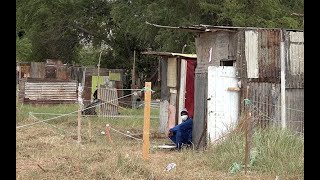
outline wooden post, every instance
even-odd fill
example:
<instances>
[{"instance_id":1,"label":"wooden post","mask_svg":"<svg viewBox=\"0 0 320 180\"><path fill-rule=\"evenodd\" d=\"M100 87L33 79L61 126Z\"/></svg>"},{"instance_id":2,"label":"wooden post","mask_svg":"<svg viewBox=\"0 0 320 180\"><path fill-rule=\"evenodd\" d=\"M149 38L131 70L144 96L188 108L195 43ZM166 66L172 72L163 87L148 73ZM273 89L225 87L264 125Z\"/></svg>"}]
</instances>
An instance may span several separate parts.
<instances>
[{"instance_id":1,"label":"wooden post","mask_svg":"<svg viewBox=\"0 0 320 180\"><path fill-rule=\"evenodd\" d=\"M112 143L110 132L110 125L108 124L106 124L106 132L107 140L110 142L108 143Z\"/></svg>"},{"instance_id":2,"label":"wooden post","mask_svg":"<svg viewBox=\"0 0 320 180\"><path fill-rule=\"evenodd\" d=\"M151 94L151 82L145 82L145 94L144 115L144 121L143 138L143 157L145 160L149 160L149 148L150 144L149 140L150 122L150 112Z\"/></svg>"},{"instance_id":3,"label":"wooden post","mask_svg":"<svg viewBox=\"0 0 320 180\"><path fill-rule=\"evenodd\" d=\"M83 88L79 82L78 91L78 101L79 105L78 114L78 132L77 130L78 136L78 144L82 143L81 142L81 115L83 103L82 100L82 94Z\"/></svg>"},{"instance_id":4,"label":"wooden post","mask_svg":"<svg viewBox=\"0 0 320 180\"><path fill-rule=\"evenodd\" d=\"M133 60L132 75L132 82L131 87L132 89L136 89L136 85L135 74L135 49L134 51ZM131 96L132 104L132 108L134 109L136 108L135 104L136 106L136 96ZM132 90L132 93L136 91L134 90Z\"/></svg>"},{"instance_id":5,"label":"wooden post","mask_svg":"<svg viewBox=\"0 0 320 180\"><path fill-rule=\"evenodd\" d=\"M250 154L248 139L248 120L251 114L249 111L249 108L246 108L246 116L244 126L245 124L245 174L247 174L247 167L249 160L249 154ZM249 86L247 86L246 93L246 99L248 99L249 95Z\"/></svg>"},{"instance_id":6,"label":"wooden post","mask_svg":"<svg viewBox=\"0 0 320 180\"><path fill-rule=\"evenodd\" d=\"M100 64L102 51L101 50L99 57L98 66L97 64L98 68L98 73L97 88L97 99L100 99L101 98L100 91ZM100 115L100 110L101 110L100 106L97 106L96 109L98 115Z\"/></svg>"},{"instance_id":7,"label":"wooden post","mask_svg":"<svg viewBox=\"0 0 320 180\"><path fill-rule=\"evenodd\" d=\"M285 90L286 92L285 83L285 49L285 45L283 41L281 42L280 43L280 55L281 71L280 76L281 74L281 84L280 88L281 94L281 126L284 130L286 127L286 111ZM282 36L282 33L281 34Z\"/></svg>"}]
</instances>

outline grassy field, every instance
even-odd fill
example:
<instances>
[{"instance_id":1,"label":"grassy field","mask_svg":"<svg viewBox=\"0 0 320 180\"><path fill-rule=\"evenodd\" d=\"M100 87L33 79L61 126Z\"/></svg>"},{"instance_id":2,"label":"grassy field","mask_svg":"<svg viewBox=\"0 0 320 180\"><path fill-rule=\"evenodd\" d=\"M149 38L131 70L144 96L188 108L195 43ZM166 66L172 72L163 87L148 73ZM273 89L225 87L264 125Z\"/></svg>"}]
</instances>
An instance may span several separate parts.
<instances>
[{"instance_id":1,"label":"grassy field","mask_svg":"<svg viewBox=\"0 0 320 180\"><path fill-rule=\"evenodd\" d=\"M303 179L304 169L304 139L287 131L281 131L277 129L256 130L253 136L252 150L257 154L252 159L252 163L248 173L244 175L243 168L230 174L231 166L237 164L243 165L244 157L244 139L243 134L234 134L217 146L210 146L203 151L184 149L180 152L160 149L153 147L164 143L172 143L164 135L158 133L159 118L151 118L150 151L150 161L145 161L142 157L142 141L133 139L111 130L112 144L107 141L106 135L101 133L108 123L113 128L124 133L128 131L136 137L142 140L143 120L143 109L132 110L128 109L121 109L120 115L129 115L129 118L114 118L82 117L82 145L77 145L77 117L76 113L69 116L65 116L57 119L20 128L16 130L16 179L57 179L61 180L74 179L122 179L159 179L163 180L172 179L273 179L277 176L281 179ZM49 113L62 114L77 111L77 105L61 105L41 106L23 105L17 104L16 126L28 124L53 117L58 115L47 115L35 113ZM166 166L170 163L175 163L176 167L170 171L165 171ZM160 110L152 109L151 116L158 116ZM29 112L33 112L38 119L29 118ZM89 137L89 120L91 124L91 141Z\"/></svg>"}]
</instances>

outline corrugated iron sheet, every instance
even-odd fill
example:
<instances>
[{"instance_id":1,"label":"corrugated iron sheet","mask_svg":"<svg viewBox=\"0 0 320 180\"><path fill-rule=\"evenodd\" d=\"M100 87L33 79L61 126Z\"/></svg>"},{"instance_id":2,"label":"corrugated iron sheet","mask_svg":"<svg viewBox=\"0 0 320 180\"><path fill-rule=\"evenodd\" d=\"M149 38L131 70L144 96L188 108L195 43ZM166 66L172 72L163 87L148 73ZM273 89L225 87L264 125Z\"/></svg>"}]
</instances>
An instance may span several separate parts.
<instances>
[{"instance_id":1,"label":"corrugated iron sheet","mask_svg":"<svg viewBox=\"0 0 320 180\"><path fill-rule=\"evenodd\" d=\"M250 82L252 83L248 83L249 87L249 100L251 100L253 104L253 106L251 110L253 117L256 123L257 123L262 127L266 127L270 125L271 124L276 124L280 125L281 119L281 109L280 107L281 103L280 88L280 84L276 83L275 83ZM242 88L242 91L246 91L246 88Z\"/></svg>"},{"instance_id":2,"label":"corrugated iron sheet","mask_svg":"<svg viewBox=\"0 0 320 180\"><path fill-rule=\"evenodd\" d=\"M101 99L103 104L98 108L99 110L99 116L106 117L115 116L113 115L118 115L118 107L119 107L117 91L115 88L100 88L99 92L98 93L100 97L98 98Z\"/></svg>"},{"instance_id":3,"label":"corrugated iron sheet","mask_svg":"<svg viewBox=\"0 0 320 180\"><path fill-rule=\"evenodd\" d=\"M289 128L297 132L305 133L304 132L304 89L286 89L286 119L288 128Z\"/></svg>"},{"instance_id":4,"label":"corrugated iron sheet","mask_svg":"<svg viewBox=\"0 0 320 180\"><path fill-rule=\"evenodd\" d=\"M281 31L279 30L259 30L259 47L258 45L259 51L259 79L263 82L280 82L280 73L281 69L280 62L280 53Z\"/></svg>"},{"instance_id":5,"label":"corrugated iron sheet","mask_svg":"<svg viewBox=\"0 0 320 180\"><path fill-rule=\"evenodd\" d=\"M248 78L258 78L259 76L259 72L258 53L258 32L256 31L245 31L245 55L247 63L247 74Z\"/></svg>"},{"instance_id":6,"label":"corrugated iron sheet","mask_svg":"<svg viewBox=\"0 0 320 180\"><path fill-rule=\"evenodd\" d=\"M47 104L56 103L75 103L77 100L77 83L75 82L66 82L60 81L61 82L49 81L38 80L40 81L32 80L31 81L27 80L24 84L24 98L24 102L31 103L49 103Z\"/></svg>"},{"instance_id":7,"label":"corrugated iron sheet","mask_svg":"<svg viewBox=\"0 0 320 180\"><path fill-rule=\"evenodd\" d=\"M251 78L252 81L259 82L280 83L280 51L281 31L277 29L256 29L258 30L253 30L239 31L237 38L237 64L239 77L246 78Z\"/></svg>"},{"instance_id":8,"label":"corrugated iron sheet","mask_svg":"<svg viewBox=\"0 0 320 180\"><path fill-rule=\"evenodd\" d=\"M289 88L303 88L304 86L304 36L303 32L288 32L286 33L287 37L287 41L288 50L287 48L288 53L286 65L286 87Z\"/></svg>"}]
</instances>

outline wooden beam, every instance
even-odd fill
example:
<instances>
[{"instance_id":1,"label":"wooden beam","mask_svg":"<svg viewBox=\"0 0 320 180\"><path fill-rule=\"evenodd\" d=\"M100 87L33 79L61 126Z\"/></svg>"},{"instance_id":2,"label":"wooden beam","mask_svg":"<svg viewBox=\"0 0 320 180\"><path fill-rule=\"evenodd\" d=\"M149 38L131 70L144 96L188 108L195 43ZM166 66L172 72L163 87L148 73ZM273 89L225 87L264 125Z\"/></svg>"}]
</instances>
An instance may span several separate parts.
<instances>
[{"instance_id":1,"label":"wooden beam","mask_svg":"<svg viewBox=\"0 0 320 180\"><path fill-rule=\"evenodd\" d=\"M240 91L240 88L236 87L228 87L228 89L226 90L231 91Z\"/></svg>"}]
</instances>

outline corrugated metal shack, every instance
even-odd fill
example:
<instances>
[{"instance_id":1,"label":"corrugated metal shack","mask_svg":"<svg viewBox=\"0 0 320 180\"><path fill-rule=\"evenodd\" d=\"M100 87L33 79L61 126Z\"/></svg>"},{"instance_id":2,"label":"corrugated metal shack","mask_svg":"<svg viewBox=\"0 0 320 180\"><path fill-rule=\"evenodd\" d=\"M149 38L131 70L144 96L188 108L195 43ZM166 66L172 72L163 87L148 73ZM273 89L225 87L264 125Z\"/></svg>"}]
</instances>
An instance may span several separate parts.
<instances>
[{"instance_id":1,"label":"corrugated metal shack","mask_svg":"<svg viewBox=\"0 0 320 180\"><path fill-rule=\"evenodd\" d=\"M105 86L111 88L121 89L117 91L117 96L119 97L123 96L123 70L121 69L114 69L100 68L98 77L98 69L94 67L72 67L71 74L71 78L78 81L79 83L84 84L83 99L84 105L88 105L92 100L94 91L97 89L98 81L101 86L102 89L104 85ZM120 102L124 99L119 99Z\"/></svg>"},{"instance_id":2,"label":"corrugated metal shack","mask_svg":"<svg viewBox=\"0 0 320 180\"><path fill-rule=\"evenodd\" d=\"M161 93L160 106L160 133L167 133L169 129L182 121L179 113L185 106L188 110L190 115L193 116L194 94L193 90L194 88L194 71L196 64L196 60L197 56L194 54L187 54L167 52L159 52L149 51L141 53L145 55L149 55L158 56L160 60ZM188 88L190 91L185 90Z\"/></svg>"},{"instance_id":3,"label":"corrugated metal shack","mask_svg":"<svg viewBox=\"0 0 320 180\"><path fill-rule=\"evenodd\" d=\"M197 66L195 74L195 105L194 120L193 141L197 148L205 147L208 141L214 142L226 132L220 132L224 122L231 118L231 122L238 121L241 116L245 114L245 106L244 99L248 98L253 105L251 111L254 119L260 126L265 127L274 124L292 129L298 132L304 133L304 36L303 31L299 30L259 28L249 27L233 27L202 25L183 27L175 27L163 26L152 24L157 27L169 28L194 32L196 35ZM232 79L229 84L220 79ZM246 97L247 85L249 88L248 97ZM234 111L237 111L236 116L234 116ZM236 101L231 101L234 97ZM218 130L220 134L216 134Z\"/></svg>"},{"instance_id":4,"label":"corrugated metal shack","mask_svg":"<svg viewBox=\"0 0 320 180\"><path fill-rule=\"evenodd\" d=\"M195 85L196 89L195 91L196 97L203 97L195 100L196 104L200 106L207 107L207 102L208 92L204 91L200 87L208 87L208 82L212 82L208 76L208 66L231 66L236 69L235 75L238 79L240 91L239 112L239 117L244 114L245 106L243 99L248 98L253 104L254 110L251 111L254 119L263 127L270 125L270 123L275 123L280 125L282 119L282 125L303 133L304 113L304 39L303 31L279 29L228 27L202 26L200 31L197 35L196 41L198 60L198 65L196 71ZM205 129L204 125L210 122L205 122L208 117L211 109L199 108L195 110L195 119L200 123L195 123L195 142L205 144L205 140L198 142L200 140L199 133ZM248 97L246 97L247 85L249 89ZM211 113L218 113L213 109ZM281 79L281 71L283 71L283 76ZM228 87L224 87L226 92ZM281 88L281 81L283 86Z\"/></svg>"},{"instance_id":5,"label":"corrugated metal shack","mask_svg":"<svg viewBox=\"0 0 320 180\"><path fill-rule=\"evenodd\" d=\"M68 81L52 79L25 78L20 80L19 87L20 85L19 92L19 98L20 102L26 103L47 104L56 104L69 103L73 103L77 102L77 81Z\"/></svg>"},{"instance_id":6,"label":"corrugated metal shack","mask_svg":"<svg viewBox=\"0 0 320 180\"><path fill-rule=\"evenodd\" d=\"M29 69L29 76L20 77L19 90L19 98L20 102L26 103L49 104L72 103L77 102L77 81L70 79L70 67L62 63L62 61L60 60L47 59L45 62L32 62L28 63L30 68Z\"/></svg>"}]
</instances>

